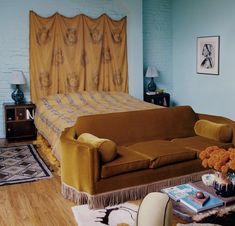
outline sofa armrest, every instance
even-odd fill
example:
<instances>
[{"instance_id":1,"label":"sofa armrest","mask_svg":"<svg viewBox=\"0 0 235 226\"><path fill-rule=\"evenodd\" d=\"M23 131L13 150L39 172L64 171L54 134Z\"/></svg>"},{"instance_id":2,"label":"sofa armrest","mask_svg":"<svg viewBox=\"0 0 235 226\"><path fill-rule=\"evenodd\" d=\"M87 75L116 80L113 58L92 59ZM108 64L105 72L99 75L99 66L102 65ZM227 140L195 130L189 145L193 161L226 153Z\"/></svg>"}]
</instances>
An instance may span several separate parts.
<instances>
[{"instance_id":1,"label":"sofa armrest","mask_svg":"<svg viewBox=\"0 0 235 226\"><path fill-rule=\"evenodd\" d=\"M79 191L84 192L91 194L95 194L95 188L94 184L99 180L100 174L100 158L97 149L92 146L88 144L81 144L73 137L71 132L67 133L66 130L61 136L60 140L61 162L61 178L62 182L74 188Z\"/></svg>"},{"instance_id":2,"label":"sofa armrest","mask_svg":"<svg viewBox=\"0 0 235 226\"><path fill-rule=\"evenodd\" d=\"M199 119L203 119L211 121L217 123L222 123L227 124L231 126L233 130L233 134L232 143L235 144L235 122L232 120L228 118L222 116L218 116L205 114L198 113L198 115Z\"/></svg>"}]
</instances>

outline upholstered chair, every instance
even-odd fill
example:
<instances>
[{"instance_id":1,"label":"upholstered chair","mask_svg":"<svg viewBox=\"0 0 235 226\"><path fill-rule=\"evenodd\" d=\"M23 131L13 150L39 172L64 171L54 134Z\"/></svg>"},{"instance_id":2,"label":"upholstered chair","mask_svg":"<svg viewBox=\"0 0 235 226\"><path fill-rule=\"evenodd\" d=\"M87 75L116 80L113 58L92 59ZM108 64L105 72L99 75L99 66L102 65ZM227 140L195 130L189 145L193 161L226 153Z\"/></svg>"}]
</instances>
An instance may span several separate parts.
<instances>
[{"instance_id":1,"label":"upholstered chair","mask_svg":"<svg viewBox=\"0 0 235 226\"><path fill-rule=\"evenodd\" d=\"M145 197L140 205L137 216L137 226L171 226L172 224L171 219L172 221L172 204L169 198L166 194L158 192L152 192L154 193L150 193Z\"/></svg>"}]
</instances>

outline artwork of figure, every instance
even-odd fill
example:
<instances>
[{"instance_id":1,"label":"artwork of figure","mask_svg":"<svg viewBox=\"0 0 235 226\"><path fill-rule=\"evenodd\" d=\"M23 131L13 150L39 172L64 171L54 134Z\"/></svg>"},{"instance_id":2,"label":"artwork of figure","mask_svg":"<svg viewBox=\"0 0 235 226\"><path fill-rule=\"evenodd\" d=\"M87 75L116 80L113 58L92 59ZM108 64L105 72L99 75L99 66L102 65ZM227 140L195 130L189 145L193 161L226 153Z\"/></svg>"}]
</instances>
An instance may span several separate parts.
<instances>
[{"instance_id":1,"label":"artwork of figure","mask_svg":"<svg viewBox=\"0 0 235 226\"><path fill-rule=\"evenodd\" d=\"M197 38L197 73L200 74L208 74L219 75L219 49L220 37L218 36L203 36Z\"/></svg>"},{"instance_id":2,"label":"artwork of figure","mask_svg":"<svg viewBox=\"0 0 235 226\"><path fill-rule=\"evenodd\" d=\"M210 69L214 67L214 62L213 45L211 44L204 44L202 51L203 61L202 59L201 66L207 69Z\"/></svg>"}]
</instances>

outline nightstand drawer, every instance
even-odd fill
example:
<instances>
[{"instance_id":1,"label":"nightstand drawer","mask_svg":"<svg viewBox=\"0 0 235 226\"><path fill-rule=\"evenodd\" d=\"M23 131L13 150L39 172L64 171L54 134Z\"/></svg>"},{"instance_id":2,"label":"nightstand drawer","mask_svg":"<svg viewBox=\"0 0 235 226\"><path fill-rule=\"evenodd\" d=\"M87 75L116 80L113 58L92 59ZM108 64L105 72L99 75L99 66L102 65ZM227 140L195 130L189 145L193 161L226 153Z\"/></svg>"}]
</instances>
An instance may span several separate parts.
<instances>
[{"instance_id":1,"label":"nightstand drawer","mask_svg":"<svg viewBox=\"0 0 235 226\"><path fill-rule=\"evenodd\" d=\"M15 138L15 139L23 137L36 137L36 131L35 126L33 122L34 121L21 121L23 122L13 123L11 122L7 123L6 128L6 135L8 139L12 139Z\"/></svg>"}]
</instances>

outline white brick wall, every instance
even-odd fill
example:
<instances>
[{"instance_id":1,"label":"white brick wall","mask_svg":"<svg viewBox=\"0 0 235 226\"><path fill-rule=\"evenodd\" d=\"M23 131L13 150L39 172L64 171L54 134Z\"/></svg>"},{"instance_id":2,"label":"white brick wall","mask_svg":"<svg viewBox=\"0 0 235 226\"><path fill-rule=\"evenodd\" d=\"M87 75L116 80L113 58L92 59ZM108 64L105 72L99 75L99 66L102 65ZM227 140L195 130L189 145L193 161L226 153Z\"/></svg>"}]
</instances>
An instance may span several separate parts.
<instances>
[{"instance_id":1,"label":"white brick wall","mask_svg":"<svg viewBox=\"0 0 235 226\"><path fill-rule=\"evenodd\" d=\"M160 77L155 79L157 84L158 88L163 88L167 91L171 93L172 91L172 5L171 0L143 0L143 45L144 49L143 53L144 59L144 73L149 65L153 65L157 67L160 72ZM145 87L149 80L145 79Z\"/></svg>"},{"instance_id":2,"label":"white brick wall","mask_svg":"<svg viewBox=\"0 0 235 226\"><path fill-rule=\"evenodd\" d=\"M134 96L141 97L142 95L142 14L142 0L30 0L0 0L0 83L0 137L5 137L4 126L4 113L2 105L5 102L12 102L11 95L14 88L10 85L9 80L13 70L22 70L25 74L27 81L27 85L22 86L27 101L30 101L29 84L29 11L33 10L42 16L49 16L57 11L66 16L73 16L82 13L95 17L99 16L103 13L106 13L116 20L124 16L127 16L127 24L128 28L127 32L128 38L128 51L129 71L130 91ZM135 40L134 45L130 40Z\"/></svg>"}]
</instances>

